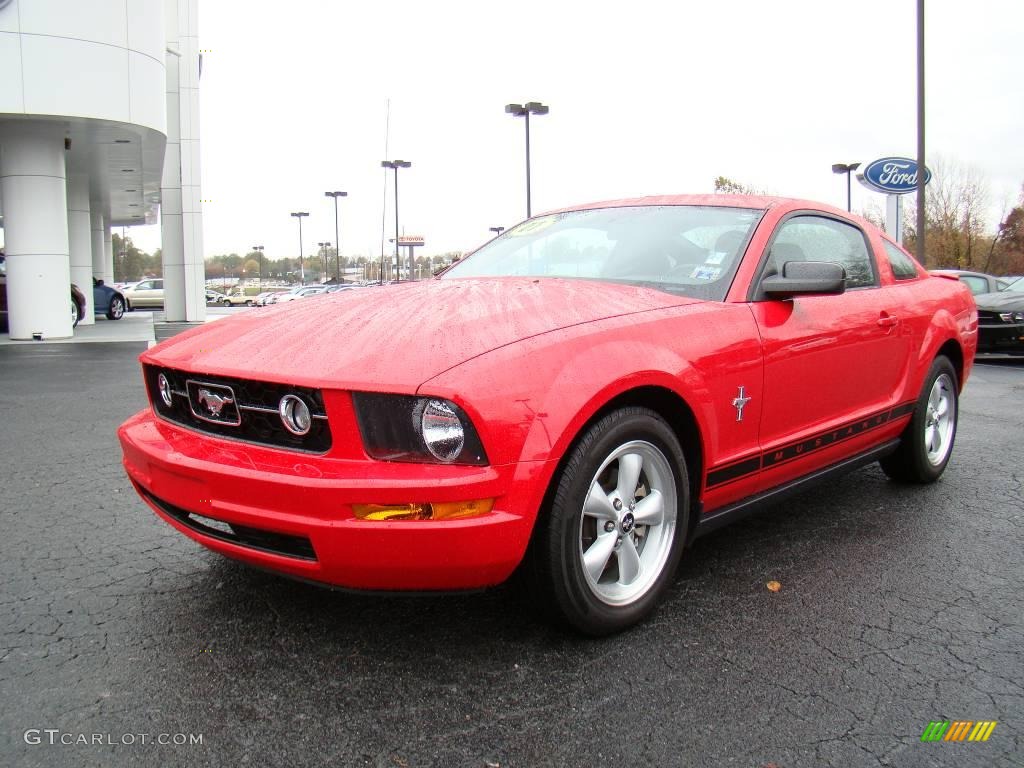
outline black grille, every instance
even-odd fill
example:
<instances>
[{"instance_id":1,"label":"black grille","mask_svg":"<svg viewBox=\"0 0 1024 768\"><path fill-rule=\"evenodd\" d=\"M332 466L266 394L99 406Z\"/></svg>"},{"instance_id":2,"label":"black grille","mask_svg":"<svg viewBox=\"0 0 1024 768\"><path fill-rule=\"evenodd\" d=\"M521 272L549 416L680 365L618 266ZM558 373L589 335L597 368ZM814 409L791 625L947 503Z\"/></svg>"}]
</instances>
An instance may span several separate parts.
<instances>
[{"instance_id":1,"label":"black grille","mask_svg":"<svg viewBox=\"0 0 1024 768\"><path fill-rule=\"evenodd\" d=\"M159 416L190 428L227 438L252 442L277 447L316 453L325 453L331 447L331 435L320 390L303 387L218 376L147 365L144 374L150 400ZM307 404L313 417L310 431L304 435L294 435L285 428L278 413L279 400L286 394L297 395ZM171 405L167 406L162 398L157 381L161 372L167 377L172 392ZM221 403L221 413L216 416L210 413L207 403L212 400ZM207 402L201 403L200 396Z\"/></svg>"},{"instance_id":2,"label":"black grille","mask_svg":"<svg viewBox=\"0 0 1024 768\"><path fill-rule=\"evenodd\" d=\"M207 536L249 548L300 559L317 561L315 552L309 539L305 537L278 533L242 525L228 523L191 512L171 504L157 497L134 482L136 490L143 496L165 513L190 529Z\"/></svg>"},{"instance_id":3,"label":"black grille","mask_svg":"<svg viewBox=\"0 0 1024 768\"><path fill-rule=\"evenodd\" d=\"M978 314L979 322L993 323L1002 322L999 314L993 311L982 310L978 310Z\"/></svg>"}]
</instances>

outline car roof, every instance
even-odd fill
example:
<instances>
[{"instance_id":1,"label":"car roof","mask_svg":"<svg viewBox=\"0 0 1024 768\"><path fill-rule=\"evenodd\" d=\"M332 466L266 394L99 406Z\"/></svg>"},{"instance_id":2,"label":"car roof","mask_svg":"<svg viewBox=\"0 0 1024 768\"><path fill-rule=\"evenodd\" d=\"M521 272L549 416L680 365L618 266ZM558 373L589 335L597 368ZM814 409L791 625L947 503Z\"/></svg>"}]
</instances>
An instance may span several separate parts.
<instances>
[{"instance_id":1,"label":"car roof","mask_svg":"<svg viewBox=\"0 0 1024 768\"><path fill-rule=\"evenodd\" d=\"M773 196L723 194L662 195L628 198L589 203L549 211L542 215L575 211L617 207L654 206L699 206L749 208L765 210L780 207L796 209L808 208L841 215L845 217L860 219L856 214L816 201Z\"/></svg>"}]
</instances>

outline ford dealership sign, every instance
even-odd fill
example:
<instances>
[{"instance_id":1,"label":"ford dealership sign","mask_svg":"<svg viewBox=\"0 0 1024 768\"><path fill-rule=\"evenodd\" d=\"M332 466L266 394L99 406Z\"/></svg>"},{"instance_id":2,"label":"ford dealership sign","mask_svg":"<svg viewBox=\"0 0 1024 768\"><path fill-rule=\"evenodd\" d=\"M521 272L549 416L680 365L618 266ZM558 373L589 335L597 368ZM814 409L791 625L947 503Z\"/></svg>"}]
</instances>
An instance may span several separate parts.
<instances>
[{"instance_id":1,"label":"ford dealership sign","mask_svg":"<svg viewBox=\"0 0 1024 768\"><path fill-rule=\"evenodd\" d=\"M871 188L885 193L896 194L903 194L916 190L918 175L918 167L916 161L908 158L898 157L889 157L876 160L867 165L862 176L862 181ZM925 185L931 180L931 172L925 166Z\"/></svg>"}]
</instances>

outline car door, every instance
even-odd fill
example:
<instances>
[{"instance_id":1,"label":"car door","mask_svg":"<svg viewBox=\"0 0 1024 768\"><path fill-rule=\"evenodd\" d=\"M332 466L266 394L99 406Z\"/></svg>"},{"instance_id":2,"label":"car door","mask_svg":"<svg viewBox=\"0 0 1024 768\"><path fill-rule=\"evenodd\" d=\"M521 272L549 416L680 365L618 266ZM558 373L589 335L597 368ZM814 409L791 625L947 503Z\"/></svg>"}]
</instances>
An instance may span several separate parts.
<instances>
[{"instance_id":1,"label":"car door","mask_svg":"<svg viewBox=\"0 0 1024 768\"><path fill-rule=\"evenodd\" d=\"M141 281L131 290L130 301L133 307L148 307L152 306L153 285L154 281L150 279Z\"/></svg>"},{"instance_id":2,"label":"car door","mask_svg":"<svg viewBox=\"0 0 1024 768\"><path fill-rule=\"evenodd\" d=\"M760 330L764 353L764 406L761 411L762 489L773 487L834 464L887 438L885 425L890 420L907 366L910 344L900 328L901 311L880 283L879 272L869 239L859 227L844 219L817 212L796 212L781 220L770 238L750 306ZM770 299L759 290L759 281L780 271L787 261L822 261L839 263L847 270L846 291L837 295L804 295L785 300Z\"/></svg>"}]
</instances>

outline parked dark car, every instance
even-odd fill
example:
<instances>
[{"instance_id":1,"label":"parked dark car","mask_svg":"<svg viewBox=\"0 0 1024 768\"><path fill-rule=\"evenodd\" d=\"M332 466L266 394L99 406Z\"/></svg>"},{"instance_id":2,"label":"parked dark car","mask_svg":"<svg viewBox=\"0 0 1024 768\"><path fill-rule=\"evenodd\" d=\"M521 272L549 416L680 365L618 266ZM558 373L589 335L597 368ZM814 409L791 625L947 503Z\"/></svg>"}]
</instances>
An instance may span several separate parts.
<instances>
[{"instance_id":1,"label":"parked dark car","mask_svg":"<svg viewBox=\"0 0 1024 768\"><path fill-rule=\"evenodd\" d=\"M119 320L123 315L126 308L126 301L124 295L115 289L105 285L103 281L93 278L94 308L95 315L103 315L112 320ZM86 302L84 293L75 284L70 285L70 305L73 327L77 326L85 311ZM6 272L5 257L0 254L0 327L7 327Z\"/></svg>"},{"instance_id":2,"label":"parked dark car","mask_svg":"<svg viewBox=\"0 0 1024 768\"><path fill-rule=\"evenodd\" d=\"M118 320L122 318L127 306L125 296L119 291L112 287L108 286L101 280L93 278L94 309L95 315L104 315L111 320Z\"/></svg>"},{"instance_id":3,"label":"parked dark car","mask_svg":"<svg viewBox=\"0 0 1024 768\"><path fill-rule=\"evenodd\" d=\"M975 299L978 309L979 331L979 353L1024 354L1024 278L1019 278L1001 291L977 295Z\"/></svg>"}]
</instances>

